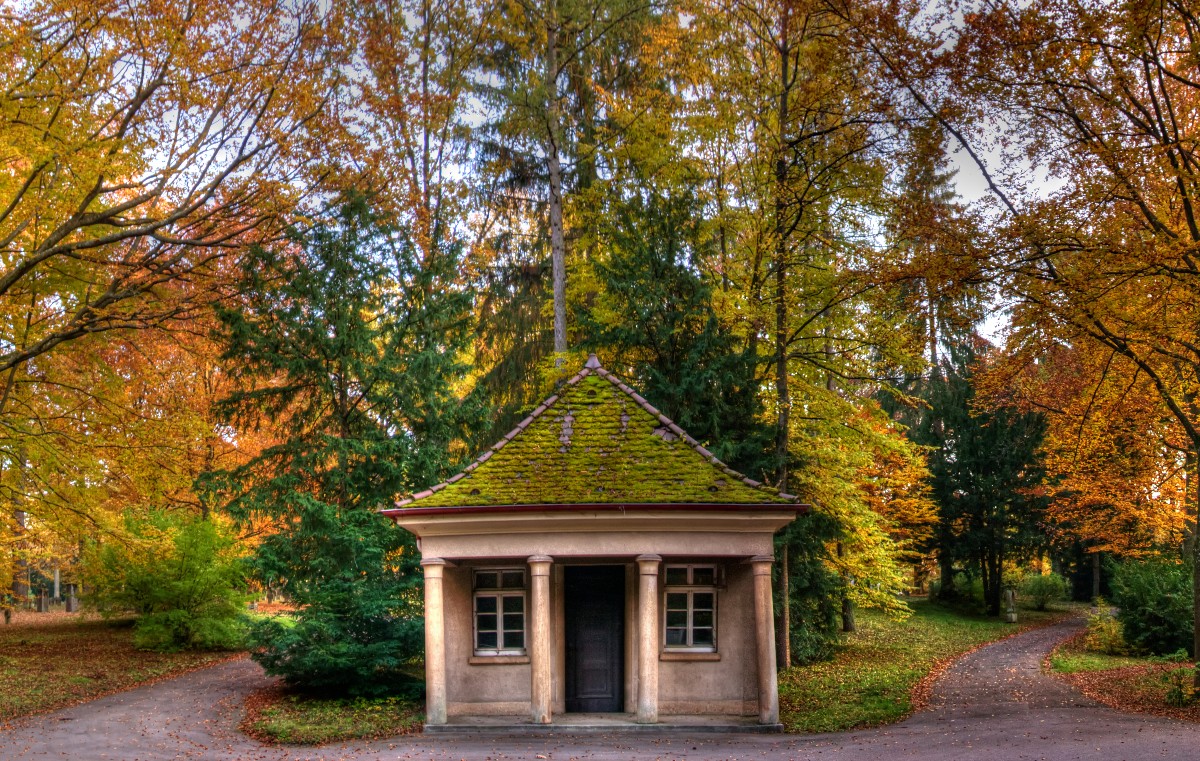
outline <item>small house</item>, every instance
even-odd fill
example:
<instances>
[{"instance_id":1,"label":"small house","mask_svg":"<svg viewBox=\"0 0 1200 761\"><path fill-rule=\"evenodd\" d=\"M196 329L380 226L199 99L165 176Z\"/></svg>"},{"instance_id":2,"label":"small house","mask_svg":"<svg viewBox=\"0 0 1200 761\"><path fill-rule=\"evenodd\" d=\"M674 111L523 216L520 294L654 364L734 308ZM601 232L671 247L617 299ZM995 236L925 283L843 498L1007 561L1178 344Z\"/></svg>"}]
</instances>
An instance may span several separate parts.
<instances>
[{"instance_id":1,"label":"small house","mask_svg":"<svg viewBox=\"0 0 1200 761\"><path fill-rule=\"evenodd\" d=\"M772 595L773 536L803 509L794 498L734 472L591 356L583 369L463 472L384 511L396 524L416 534L425 576L427 722L433 727L458 717L516 717L534 724L549 724L565 714L625 714L629 723L652 724L684 716L756 717L758 725L779 725Z\"/></svg>"}]
</instances>

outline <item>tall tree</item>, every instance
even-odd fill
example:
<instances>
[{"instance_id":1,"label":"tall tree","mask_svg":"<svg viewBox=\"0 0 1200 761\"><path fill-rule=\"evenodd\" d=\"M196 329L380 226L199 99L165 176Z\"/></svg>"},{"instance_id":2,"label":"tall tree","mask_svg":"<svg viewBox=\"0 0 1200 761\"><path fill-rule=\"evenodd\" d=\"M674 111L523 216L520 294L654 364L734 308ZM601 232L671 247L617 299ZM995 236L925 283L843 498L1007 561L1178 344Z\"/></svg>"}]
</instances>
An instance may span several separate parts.
<instances>
[{"instance_id":1,"label":"tall tree","mask_svg":"<svg viewBox=\"0 0 1200 761\"><path fill-rule=\"evenodd\" d=\"M571 238L571 194L590 186L598 177L601 154L601 133L620 123L612 118L614 97L627 85L653 29L670 5L652 0L546 0L542 4L524 3L512 7L507 23L498 25L489 51L483 61L482 93L489 108L488 136L479 153L481 172L492 181L484 188L491 214L503 216L496 242L502 246L516 237L538 255L548 249L550 262L552 351L561 354L569 347L567 273Z\"/></svg>"},{"instance_id":2,"label":"tall tree","mask_svg":"<svg viewBox=\"0 0 1200 761\"><path fill-rule=\"evenodd\" d=\"M1032 3L996 1L956 22L950 14L875 14L873 49L912 98L957 139L977 165L994 199L993 272L1017 308L1014 321L1030 329L1022 335L1051 334L1066 342L1093 342L1123 357L1148 378L1165 413L1173 417L1187 438L1190 462L1200 450L1200 354L1195 313L1200 279L1194 251L1200 235L1197 213L1196 109L1200 95L1191 60L1198 18L1188 2L1173 0L1155 4L1083 2L1065 6L1045 0ZM1200 563L1195 563L1193 614L1200 620ZM1189 502L1194 516L1200 508L1200 490L1192 487ZM984 160L991 150L1001 155L997 163Z\"/></svg>"},{"instance_id":3,"label":"tall tree","mask_svg":"<svg viewBox=\"0 0 1200 761\"><path fill-rule=\"evenodd\" d=\"M944 574L942 580L944 593L952 594L954 564L982 581L985 605L990 616L999 614L1003 587L1003 563L1022 557L1042 540L1039 530L1044 503L1039 487L1043 484L1043 470L1038 456L1046 425L1039 414L1020 410L1015 404L993 404L990 409L976 404L973 378L982 360L979 343L952 345L930 392L931 413L913 437L934 449L930 459L933 493L941 513L936 540Z\"/></svg>"},{"instance_id":4,"label":"tall tree","mask_svg":"<svg viewBox=\"0 0 1200 761\"><path fill-rule=\"evenodd\" d=\"M4 3L0 16L0 45L6 62L0 77L0 141L5 169L0 181L0 498L20 508L26 548L33 533L54 534L69 545L81 531L121 532L119 512L99 509L134 481L147 488L152 480L131 478L135 470L153 474L152 461L171 447L170 425L190 427L196 420L163 396L137 400L143 373L174 338L140 338L137 332L167 328L186 331L224 291L223 262L248 241L272 239L319 173L325 151L312 137L336 82L338 12L310 2L146 3L114 1L70 5L50 2ZM331 138L338 130L322 122L322 131Z\"/></svg>"},{"instance_id":5,"label":"tall tree","mask_svg":"<svg viewBox=\"0 0 1200 761\"><path fill-rule=\"evenodd\" d=\"M262 539L254 563L263 580L276 584L301 608L293 628L269 620L256 629L257 658L270 671L299 686L363 694L396 690L399 666L420 649L419 574L413 538L376 513L399 493L437 480L465 450L464 439L480 408L457 394L467 369L456 358L466 343L469 294L454 285L454 260L448 258L427 269L407 239L379 223L361 200L348 202L333 221L318 226L291 246L260 250L246 265L247 294L240 306L220 310L228 342L225 356L240 387L226 402L235 432L268 423L277 426L281 440L241 467L212 474L207 480L237 519L281 518L281 530Z\"/></svg>"}]
</instances>

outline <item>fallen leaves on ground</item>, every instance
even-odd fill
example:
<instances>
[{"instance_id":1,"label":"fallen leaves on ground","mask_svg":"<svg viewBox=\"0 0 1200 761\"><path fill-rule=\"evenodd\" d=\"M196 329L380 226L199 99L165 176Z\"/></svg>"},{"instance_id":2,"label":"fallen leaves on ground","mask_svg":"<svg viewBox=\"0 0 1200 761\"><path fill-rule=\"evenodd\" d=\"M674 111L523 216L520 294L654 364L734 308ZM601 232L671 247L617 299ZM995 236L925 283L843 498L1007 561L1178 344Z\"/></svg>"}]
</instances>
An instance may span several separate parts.
<instances>
[{"instance_id":1,"label":"fallen leaves on ground","mask_svg":"<svg viewBox=\"0 0 1200 761\"><path fill-rule=\"evenodd\" d=\"M56 612L52 613L17 613L9 625L0 623L0 724L21 716L65 707L134 687L155 682L238 657L242 653L210 652L157 653L137 650L133 645L133 633L129 622L109 623L85 615Z\"/></svg>"},{"instance_id":2,"label":"fallen leaves on ground","mask_svg":"<svg viewBox=\"0 0 1200 761\"><path fill-rule=\"evenodd\" d=\"M251 692L244 701L244 716L238 728L248 736L264 744L320 745L347 740L374 740L421 732L422 726L422 707L419 701L392 698L366 699L328 699L311 697L289 690L280 683Z\"/></svg>"}]
</instances>

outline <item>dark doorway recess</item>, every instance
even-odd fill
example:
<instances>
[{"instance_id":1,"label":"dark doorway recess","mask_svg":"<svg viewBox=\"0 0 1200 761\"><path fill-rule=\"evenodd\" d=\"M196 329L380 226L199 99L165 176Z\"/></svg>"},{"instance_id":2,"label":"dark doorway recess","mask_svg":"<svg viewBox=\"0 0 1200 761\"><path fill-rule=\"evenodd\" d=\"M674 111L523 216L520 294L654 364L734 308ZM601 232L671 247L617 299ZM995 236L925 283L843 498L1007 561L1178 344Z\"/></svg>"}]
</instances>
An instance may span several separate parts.
<instances>
[{"instance_id":1,"label":"dark doorway recess","mask_svg":"<svg viewBox=\"0 0 1200 761\"><path fill-rule=\"evenodd\" d=\"M564 570L565 631L566 641L566 711L571 712L618 712L622 711L623 637L625 570L623 566L566 566Z\"/></svg>"}]
</instances>

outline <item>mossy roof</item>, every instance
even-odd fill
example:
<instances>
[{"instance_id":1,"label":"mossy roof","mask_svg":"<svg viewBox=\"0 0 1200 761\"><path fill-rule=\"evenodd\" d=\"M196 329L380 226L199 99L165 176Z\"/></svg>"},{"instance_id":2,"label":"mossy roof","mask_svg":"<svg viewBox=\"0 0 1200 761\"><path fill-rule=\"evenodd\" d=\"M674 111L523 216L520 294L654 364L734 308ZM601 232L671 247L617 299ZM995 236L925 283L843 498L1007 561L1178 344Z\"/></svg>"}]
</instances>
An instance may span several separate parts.
<instances>
[{"instance_id":1,"label":"mossy roof","mask_svg":"<svg viewBox=\"0 0 1200 761\"><path fill-rule=\"evenodd\" d=\"M603 368L593 354L583 369L477 460L450 480L397 502L397 507L432 508L513 505L652 504L726 504L767 505L794 504L797 499L750 479L729 468L623 382Z\"/></svg>"}]
</instances>

